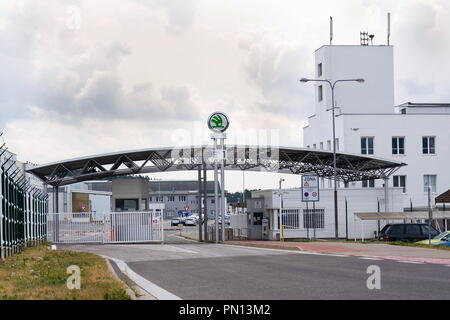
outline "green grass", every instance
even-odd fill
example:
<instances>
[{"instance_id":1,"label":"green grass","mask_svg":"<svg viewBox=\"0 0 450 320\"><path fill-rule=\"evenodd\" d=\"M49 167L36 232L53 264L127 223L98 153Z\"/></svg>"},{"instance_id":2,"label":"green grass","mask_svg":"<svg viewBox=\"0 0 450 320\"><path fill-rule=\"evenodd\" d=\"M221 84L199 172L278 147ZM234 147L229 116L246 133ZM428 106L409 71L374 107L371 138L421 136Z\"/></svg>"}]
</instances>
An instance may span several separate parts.
<instances>
[{"instance_id":1,"label":"green grass","mask_svg":"<svg viewBox=\"0 0 450 320\"><path fill-rule=\"evenodd\" d=\"M0 300L129 300L124 284L115 278L109 270L106 261L95 254L63 250L61 251L50 250L46 244L29 248L16 255L9 257L5 260L0 262ZM74 265L79 266L81 271L81 290L68 290L66 283L70 274L66 273L68 267Z\"/></svg>"}]
</instances>

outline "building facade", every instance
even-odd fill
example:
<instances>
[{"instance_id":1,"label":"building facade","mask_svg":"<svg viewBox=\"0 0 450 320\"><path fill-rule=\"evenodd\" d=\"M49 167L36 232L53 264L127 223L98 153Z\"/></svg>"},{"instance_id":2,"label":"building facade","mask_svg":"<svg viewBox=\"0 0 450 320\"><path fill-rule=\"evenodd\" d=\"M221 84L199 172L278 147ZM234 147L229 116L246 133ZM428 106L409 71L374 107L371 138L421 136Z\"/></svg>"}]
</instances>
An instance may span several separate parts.
<instances>
[{"instance_id":1,"label":"building facade","mask_svg":"<svg viewBox=\"0 0 450 320\"><path fill-rule=\"evenodd\" d=\"M394 51L392 46L323 46L315 52L316 79L335 81L345 79L365 78L365 83L349 82L338 83L335 90L336 122L336 149L340 152L379 157L408 164L400 169L389 181L389 186L401 189L403 194L402 201L403 208L428 206L428 186L431 187L433 205L436 196L450 189L450 170L446 169L446 162L450 154L450 131L447 126L450 121L450 104L410 103L395 106L394 97ZM315 114L308 119L308 125L303 128L303 145L308 148L333 151L332 131L331 90L327 83L315 82ZM351 183L348 187L340 183L340 188L375 188L383 186L384 181L365 181L358 183ZM332 181L322 179L321 188L332 188Z\"/></svg>"}]
</instances>

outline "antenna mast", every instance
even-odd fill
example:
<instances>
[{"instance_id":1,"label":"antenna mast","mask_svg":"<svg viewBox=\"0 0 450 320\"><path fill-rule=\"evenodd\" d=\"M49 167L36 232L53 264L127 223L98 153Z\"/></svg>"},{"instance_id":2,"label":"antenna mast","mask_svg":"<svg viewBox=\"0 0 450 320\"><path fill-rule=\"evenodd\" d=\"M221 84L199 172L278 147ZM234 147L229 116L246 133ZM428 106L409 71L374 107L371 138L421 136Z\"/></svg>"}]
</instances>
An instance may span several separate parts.
<instances>
[{"instance_id":1,"label":"antenna mast","mask_svg":"<svg viewBox=\"0 0 450 320\"><path fill-rule=\"evenodd\" d=\"M333 17L330 17L330 45L332 45L333 37Z\"/></svg>"},{"instance_id":2,"label":"antenna mast","mask_svg":"<svg viewBox=\"0 0 450 320\"><path fill-rule=\"evenodd\" d=\"M388 19L388 23L387 38L387 44L389 47L390 43L391 29L391 13L388 13L387 15Z\"/></svg>"}]
</instances>

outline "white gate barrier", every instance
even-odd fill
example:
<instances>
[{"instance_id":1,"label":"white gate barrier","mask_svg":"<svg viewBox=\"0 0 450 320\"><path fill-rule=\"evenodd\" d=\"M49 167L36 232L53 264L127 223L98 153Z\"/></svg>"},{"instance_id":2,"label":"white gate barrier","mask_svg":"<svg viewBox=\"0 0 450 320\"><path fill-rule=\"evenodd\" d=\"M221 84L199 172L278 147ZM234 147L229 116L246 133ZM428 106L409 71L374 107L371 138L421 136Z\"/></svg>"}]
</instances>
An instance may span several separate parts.
<instances>
[{"instance_id":1,"label":"white gate barrier","mask_svg":"<svg viewBox=\"0 0 450 320\"><path fill-rule=\"evenodd\" d=\"M155 242L162 243L164 238L163 220L161 212L148 211L150 212L120 212L98 213L49 213L47 221L47 240L53 243L150 243Z\"/></svg>"}]
</instances>

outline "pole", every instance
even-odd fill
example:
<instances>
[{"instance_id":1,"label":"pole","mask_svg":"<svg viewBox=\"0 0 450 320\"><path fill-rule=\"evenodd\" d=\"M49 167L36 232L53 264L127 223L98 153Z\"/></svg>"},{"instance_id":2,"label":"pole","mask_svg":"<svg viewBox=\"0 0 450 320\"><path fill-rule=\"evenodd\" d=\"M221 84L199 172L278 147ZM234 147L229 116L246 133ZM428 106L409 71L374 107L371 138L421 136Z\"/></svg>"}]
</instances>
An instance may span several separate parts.
<instances>
[{"instance_id":1,"label":"pole","mask_svg":"<svg viewBox=\"0 0 450 320\"><path fill-rule=\"evenodd\" d=\"M208 236L208 217L207 202L208 198L207 181L207 174L206 165L207 164L203 163L203 197L202 201L204 201L203 206L203 210L204 238L205 241L208 241L209 237Z\"/></svg>"},{"instance_id":2,"label":"pole","mask_svg":"<svg viewBox=\"0 0 450 320\"><path fill-rule=\"evenodd\" d=\"M222 241L225 242L225 218L226 208L225 187L225 151L226 153L225 146L225 139L223 138L219 140L221 140L221 153L222 151L221 158L221 209L221 214L222 222L221 227Z\"/></svg>"},{"instance_id":3,"label":"pole","mask_svg":"<svg viewBox=\"0 0 450 320\"><path fill-rule=\"evenodd\" d=\"M431 227L432 217L431 200L431 186L428 186L428 206L429 218L428 225L429 229L428 232L429 244L431 247Z\"/></svg>"},{"instance_id":4,"label":"pole","mask_svg":"<svg viewBox=\"0 0 450 320\"><path fill-rule=\"evenodd\" d=\"M203 223L202 213L202 169L200 165L198 168L198 205L199 225L199 242L201 242L203 241L202 232L202 221Z\"/></svg>"},{"instance_id":5,"label":"pole","mask_svg":"<svg viewBox=\"0 0 450 320\"><path fill-rule=\"evenodd\" d=\"M383 180L384 180L384 184L385 202L385 212L389 212L389 179L388 177L384 177Z\"/></svg>"},{"instance_id":6,"label":"pole","mask_svg":"<svg viewBox=\"0 0 450 320\"><path fill-rule=\"evenodd\" d=\"M219 217L218 213L219 209L218 184L218 161L216 160L217 150L217 139L213 137L214 145L214 154L215 152L214 159L214 175L215 195L215 243L217 244L219 241L218 235L219 233L218 216Z\"/></svg>"},{"instance_id":7,"label":"pole","mask_svg":"<svg viewBox=\"0 0 450 320\"><path fill-rule=\"evenodd\" d=\"M316 215L315 202L313 202L313 237L315 241L316 239L316 224L317 220L316 219Z\"/></svg>"},{"instance_id":8,"label":"pole","mask_svg":"<svg viewBox=\"0 0 450 320\"><path fill-rule=\"evenodd\" d=\"M243 178L242 182L243 181L242 189L243 193L242 200L243 205L245 206L245 171L241 172L243 173L242 180ZM244 211L244 207L241 209L243 209L242 211ZM241 212L243 213L245 212Z\"/></svg>"},{"instance_id":9,"label":"pole","mask_svg":"<svg viewBox=\"0 0 450 320\"><path fill-rule=\"evenodd\" d=\"M345 197L345 208L346 224L346 238L347 242L349 240L348 231L348 204L347 197Z\"/></svg>"},{"instance_id":10,"label":"pole","mask_svg":"<svg viewBox=\"0 0 450 320\"><path fill-rule=\"evenodd\" d=\"M336 82L334 85L331 85L332 91L332 107L333 129L333 165L334 187L334 201L335 223L335 237L337 241L339 239L338 228L338 208L337 187L337 164L336 157L337 159L336 152L336 143L335 122L335 95L334 91Z\"/></svg>"},{"instance_id":11,"label":"pole","mask_svg":"<svg viewBox=\"0 0 450 320\"><path fill-rule=\"evenodd\" d=\"M283 241L282 222L282 204L283 206L282 199L282 185L283 179L280 179L279 182L279 201L280 199L279 206L279 223L280 237L280 241Z\"/></svg>"}]
</instances>

